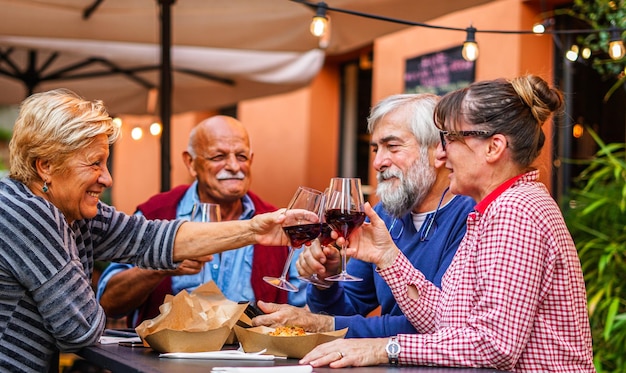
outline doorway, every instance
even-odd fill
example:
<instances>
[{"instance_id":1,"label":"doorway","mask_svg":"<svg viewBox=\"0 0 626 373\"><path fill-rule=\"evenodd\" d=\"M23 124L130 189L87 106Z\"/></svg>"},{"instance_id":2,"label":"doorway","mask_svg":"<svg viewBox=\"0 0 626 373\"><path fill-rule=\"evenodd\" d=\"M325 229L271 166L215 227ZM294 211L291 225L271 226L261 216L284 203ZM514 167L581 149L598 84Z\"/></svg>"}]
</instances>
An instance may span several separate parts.
<instances>
[{"instance_id":1,"label":"doorway","mask_svg":"<svg viewBox=\"0 0 626 373\"><path fill-rule=\"evenodd\" d=\"M360 53L358 57L347 60L340 64L340 116L339 156L338 163L339 176L346 177L357 177L361 179L364 196L366 198L373 193L373 188L369 186L370 168L370 137L367 130L367 120L371 108L372 90L372 51Z\"/></svg>"}]
</instances>

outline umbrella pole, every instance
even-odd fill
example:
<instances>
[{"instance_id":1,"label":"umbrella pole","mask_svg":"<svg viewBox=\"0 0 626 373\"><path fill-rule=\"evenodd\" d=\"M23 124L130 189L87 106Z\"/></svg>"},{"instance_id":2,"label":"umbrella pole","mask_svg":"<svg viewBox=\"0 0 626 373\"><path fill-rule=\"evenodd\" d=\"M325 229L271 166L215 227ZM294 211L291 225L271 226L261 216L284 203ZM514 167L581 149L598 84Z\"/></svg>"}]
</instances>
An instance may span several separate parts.
<instances>
[{"instance_id":1,"label":"umbrella pole","mask_svg":"<svg viewBox=\"0 0 626 373\"><path fill-rule=\"evenodd\" d=\"M161 146L161 192L169 191L171 184L171 158L170 154L171 150L171 130L172 82L171 59L171 7L175 0L157 0L160 6L161 26L161 55L160 88L161 92L160 109L160 113L162 124L162 132L160 140Z\"/></svg>"}]
</instances>

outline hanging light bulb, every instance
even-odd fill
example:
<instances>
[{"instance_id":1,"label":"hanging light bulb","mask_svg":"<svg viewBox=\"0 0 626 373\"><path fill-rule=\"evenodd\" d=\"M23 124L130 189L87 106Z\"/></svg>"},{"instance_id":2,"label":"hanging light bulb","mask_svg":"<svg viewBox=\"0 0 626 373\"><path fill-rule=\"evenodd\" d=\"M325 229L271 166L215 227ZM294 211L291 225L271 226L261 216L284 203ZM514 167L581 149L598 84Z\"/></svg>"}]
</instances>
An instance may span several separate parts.
<instances>
[{"instance_id":1,"label":"hanging light bulb","mask_svg":"<svg viewBox=\"0 0 626 373\"><path fill-rule=\"evenodd\" d=\"M580 138L583 136L584 132L584 128L581 124L575 123L572 129L572 134L574 138Z\"/></svg>"},{"instance_id":2,"label":"hanging light bulb","mask_svg":"<svg viewBox=\"0 0 626 373\"><path fill-rule=\"evenodd\" d=\"M142 128L137 126L138 127L134 127L131 131L131 138L135 140L137 140L141 139L143 135L143 131Z\"/></svg>"},{"instance_id":3,"label":"hanging light bulb","mask_svg":"<svg viewBox=\"0 0 626 373\"><path fill-rule=\"evenodd\" d=\"M609 50L608 50L610 57L614 60L619 60L623 58L626 53L626 50L622 39L620 30L613 26L610 31L611 37L609 44Z\"/></svg>"},{"instance_id":4,"label":"hanging light bulb","mask_svg":"<svg viewBox=\"0 0 626 373\"><path fill-rule=\"evenodd\" d=\"M553 25L554 23L554 19L552 18L548 18L534 24L532 29L533 33L538 34L542 34L546 32L547 28Z\"/></svg>"},{"instance_id":5,"label":"hanging light bulb","mask_svg":"<svg viewBox=\"0 0 626 373\"><path fill-rule=\"evenodd\" d=\"M158 136L161 132L162 131L162 127L160 123L158 122L154 122L150 125L149 129L150 133L154 136Z\"/></svg>"},{"instance_id":6,"label":"hanging light bulb","mask_svg":"<svg viewBox=\"0 0 626 373\"><path fill-rule=\"evenodd\" d=\"M465 42L464 42L462 50L462 54L463 58L467 61L475 61L477 58L479 53L477 44L475 38L476 29L471 26L466 29L467 33L467 37Z\"/></svg>"},{"instance_id":7,"label":"hanging light bulb","mask_svg":"<svg viewBox=\"0 0 626 373\"><path fill-rule=\"evenodd\" d=\"M328 24L328 19L326 16L327 4L324 2L319 2L317 5L317 9L316 14L313 18L310 26L310 30L313 35L317 37L323 36L326 32Z\"/></svg>"},{"instance_id":8,"label":"hanging light bulb","mask_svg":"<svg viewBox=\"0 0 626 373\"><path fill-rule=\"evenodd\" d=\"M327 23L325 28L325 32L320 36L318 41L318 45L320 49L326 49L330 44L332 32L332 23L331 18L328 14L326 17L327 19Z\"/></svg>"},{"instance_id":9,"label":"hanging light bulb","mask_svg":"<svg viewBox=\"0 0 626 373\"><path fill-rule=\"evenodd\" d=\"M579 51L579 47L575 44L571 46L570 50L567 51L565 55L566 58L570 61L575 62L578 58Z\"/></svg>"},{"instance_id":10,"label":"hanging light bulb","mask_svg":"<svg viewBox=\"0 0 626 373\"><path fill-rule=\"evenodd\" d=\"M592 52L590 48L588 47L584 47L581 52L581 57L582 55L583 59L589 59L591 56Z\"/></svg>"},{"instance_id":11,"label":"hanging light bulb","mask_svg":"<svg viewBox=\"0 0 626 373\"><path fill-rule=\"evenodd\" d=\"M539 22L534 24L532 29L533 33L538 34L542 34L544 33L546 29L545 25L541 22Z\"/></svg>"},{"instance_id":12,"label":"hanging light bulb","mask_svg":"<svg viewBox=\"0 0 626 373\"><path fill-rule=\"evenodd\" d=\"M122 119L120 117L116 117L112 119L112 122L116 127L121 128L123 123Z\"/></svg>"}]
</instances>

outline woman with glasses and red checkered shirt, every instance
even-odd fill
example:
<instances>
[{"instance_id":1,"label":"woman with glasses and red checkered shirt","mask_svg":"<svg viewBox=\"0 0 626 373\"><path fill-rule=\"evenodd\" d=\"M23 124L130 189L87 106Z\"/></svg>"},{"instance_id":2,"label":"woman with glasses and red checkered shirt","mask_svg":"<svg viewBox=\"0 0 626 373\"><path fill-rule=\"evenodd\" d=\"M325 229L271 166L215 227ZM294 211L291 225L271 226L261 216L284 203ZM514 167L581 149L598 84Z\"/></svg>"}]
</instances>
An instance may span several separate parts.
<instances>
[{"instance_id":1,"label":"woman with glasses and red checkered shirt","mask_svg":"<svg viewBox=\"0 0 626 373\"><path fill-rule=\"evenodd\" d=\"M558 206L538 178L540 173L532 165L542 149L545 139L542 126L552 114L561 110L563 105L562 94L539 77L530 75L509 80L501 79L478 82L444 96L435 108L435 122L441 133L441 145L437 151L437 160L450 170L450 192L471 196L478 203L467 219L467 231L443 279L441 290L426 280L420 271L416 270L397 248L381 220L368 205L366 212L371 222L352 235L348 255L377 265L377 271L389 285L403 312L421 334L398 335L399 353L394 352L399 364L439 366L486 367L515 372L594 372L591 334L588 319L585 286L580 263L575 246ZM335 341L319 346L302 359L302 363L335 367L381 364L387 361L390 353L385 351L386 339L352 339Z\"/></svg>"}]
</instances>

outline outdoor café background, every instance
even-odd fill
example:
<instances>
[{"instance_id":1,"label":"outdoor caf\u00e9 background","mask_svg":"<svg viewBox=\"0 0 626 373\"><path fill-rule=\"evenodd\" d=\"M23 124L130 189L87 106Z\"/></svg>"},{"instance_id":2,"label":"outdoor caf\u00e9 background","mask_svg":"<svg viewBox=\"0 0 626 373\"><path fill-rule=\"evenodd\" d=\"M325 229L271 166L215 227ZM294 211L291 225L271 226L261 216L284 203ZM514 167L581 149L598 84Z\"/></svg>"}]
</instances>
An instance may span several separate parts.
<instances>
[{"instance_id":1,"label":"outdoor caf\u00e9 background","mask_svg":"<svg viewBox=\"0 0 626 373\"><path fill-rule=\"evenodd\" d=\"M564 60L564 47L552 35L477 33L480 53L476 62L468 62L460 59L459 51L465 37L464 33L420 27L413 27L376 39L371 45L339 57L328 58L319 74L308 87L284 94L239 102L236 106L213 112L192 112L176 115L172 118L171 147L171 186L191 181L181 159L181 153L186 146L189 130L202 119L221 112L236 116L245 124L250 134L254 154L252 189L274 204L285 207L297 185L305 185L323 190L331 176L361 176L367 193L372 193L375 183L375 172L371 169L369 139L366 130L366 117L371 106L388 95L423 90L423 85L434 84L442 88L438 93L464 85L470 81L513 76L529 73L537 74L561 86L565 84L572 89L569 112L564 121L543 127L549 141L536 165L542 170L542 180L558 199L569 186L577 169L560 161L562 157L590 157L596 150L593 142L586 133L576 139L572 133L573 124L579 123L593 126L605 141L624 141L624 90L618 90L607 104L601 101L606 88L587 66ZM158 136L151 136L148 130L155 117L133 116L116 113L123 119L123 137L112 149L111 166L114 182L109 201L122 211L133 213L136 205L160 190L160 145ZM428 24L466 26L469 22L478 29L505 30L529 30L541 17L540 1L499 0L431 20ZM10 130L15 114L15 108L0 111L0 126ZM139 140L132 139L130 132L134 127L142 127L145 135ZM0 155L6 159L6 140ZM370 195L370 200L375 203L375 196Z\"/></svg>"}]
</instances>

